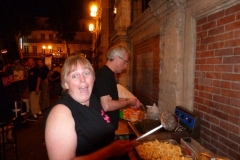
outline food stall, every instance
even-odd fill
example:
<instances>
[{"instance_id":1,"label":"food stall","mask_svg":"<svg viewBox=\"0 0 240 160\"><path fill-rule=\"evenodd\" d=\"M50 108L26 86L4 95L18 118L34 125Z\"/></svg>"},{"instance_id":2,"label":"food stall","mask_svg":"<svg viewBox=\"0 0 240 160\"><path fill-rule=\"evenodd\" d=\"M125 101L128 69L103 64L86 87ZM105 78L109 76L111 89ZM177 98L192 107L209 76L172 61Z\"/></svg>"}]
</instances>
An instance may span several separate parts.
<instances>
[{"instance_id":1,"label":"food stall","mask_svg":"<svg viewBox=\"0 0 240 160\"><path fill-rule=\"evenodd\" d=\"M228 160L228 158L222 157L215 154L205 148L199 143L200 133L200 117L192 112L181 106L176 106L174 114L167 111L158 114L158 116L152 116L147 114L146 106L145 108L144 106L138 110L130 108L124 109L120 111L120 115L119 128L116 132L117 139L127 139L131 140L136 139L134 143L134 154L131 154L130 159L149 160L161 159L174 160L193 160L191 159L200 160ZM168 113L164 120L163 118L164 113ZM119 95L122 96L121 90ZM171 125L170 129L167 125ZM146 133L150 133L149 135Z\"/></svg>"}]
</instances>

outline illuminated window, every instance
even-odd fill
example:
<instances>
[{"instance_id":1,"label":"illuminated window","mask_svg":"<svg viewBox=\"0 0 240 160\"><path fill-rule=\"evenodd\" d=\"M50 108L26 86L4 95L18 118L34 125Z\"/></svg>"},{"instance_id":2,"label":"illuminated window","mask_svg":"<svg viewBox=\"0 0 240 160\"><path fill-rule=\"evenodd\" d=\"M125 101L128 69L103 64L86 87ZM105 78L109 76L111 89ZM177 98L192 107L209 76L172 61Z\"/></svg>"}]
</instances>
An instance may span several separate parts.
<instances>
[{"instance_id":1,"label":"illuminated window","mask_svg":"<svg viewBox=\"0 0 240 160\"><path fill-rule=\"evenodd\" d=\"M29 53L28 48L28 46L24 46L24 53Z\"/></svg>"},{"instance_id":2,"label":"illuminated window","mask_svg":"<svg viewBox=\"0 0 240 160\"><path fill-rule=\"evenodd\" d=\"M61 52L61 47L57 47L57 51L60 52Z\"/></svg>"}]
</instances>

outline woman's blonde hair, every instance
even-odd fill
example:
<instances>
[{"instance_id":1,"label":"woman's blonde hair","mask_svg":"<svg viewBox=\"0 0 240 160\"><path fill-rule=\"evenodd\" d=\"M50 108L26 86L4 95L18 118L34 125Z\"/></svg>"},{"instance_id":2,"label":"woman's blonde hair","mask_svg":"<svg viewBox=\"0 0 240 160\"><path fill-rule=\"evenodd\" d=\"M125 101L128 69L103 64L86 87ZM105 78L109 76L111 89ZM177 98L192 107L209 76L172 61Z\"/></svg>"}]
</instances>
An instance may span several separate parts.
<instances>
[{"instance_id":1,"label":"woman's blonde hair","mask_svg":"<svg viewBox=\"0 0 240 160\"><path fill-rule=\"evenodd\" d=\"M69 56L65 61L61 71L61 85L63 89L64 92L66 89L65 85L64 85L66 81L67 77L71 72L73 69L77 67L77 65L79 65L85 68L88 68L92 74L94 79L95 79L95 75L94 70L91 64L90 63L84 56L80 55L72 55L74 56Z\"/></svg>"}]
</instances>

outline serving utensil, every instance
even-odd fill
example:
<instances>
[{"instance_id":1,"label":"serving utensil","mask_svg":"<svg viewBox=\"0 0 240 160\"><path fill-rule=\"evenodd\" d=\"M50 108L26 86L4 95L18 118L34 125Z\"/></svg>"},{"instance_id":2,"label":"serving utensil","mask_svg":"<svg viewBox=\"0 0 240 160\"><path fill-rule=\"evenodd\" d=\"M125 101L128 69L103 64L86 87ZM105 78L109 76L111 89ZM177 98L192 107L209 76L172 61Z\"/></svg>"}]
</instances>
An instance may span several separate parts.
<instances>
[{"instance_id":1,"label":"serving utensil","mask_svg":"<svg viewBox=\"0 0 240 160\"><path fill-rule=\"evenodd\" d=\"M138 140L149 135L154 132L160 129L160 128L164 128L169 131L173 131L177 126L177 123L175 118L173 114L172 115L169 111L165 111L161 114L160 119L161 121L161 125L147 132L136 139L137 140Z\"/></svg>"}]
</instances>

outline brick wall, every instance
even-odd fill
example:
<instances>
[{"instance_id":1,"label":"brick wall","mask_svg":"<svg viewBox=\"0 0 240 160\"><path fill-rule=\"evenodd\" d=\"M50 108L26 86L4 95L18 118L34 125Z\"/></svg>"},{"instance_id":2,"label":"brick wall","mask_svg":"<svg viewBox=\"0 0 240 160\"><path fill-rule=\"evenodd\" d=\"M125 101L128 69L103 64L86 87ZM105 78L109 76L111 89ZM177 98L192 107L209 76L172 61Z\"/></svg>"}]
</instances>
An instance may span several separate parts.
<instances>
[{"instance_id":1,"label":"brick wall","mask_svg":"<svg viewBox=\"0 0 240 160\"><path fill-rule=\"evenodd\" d=\"M197 34L196 49L196 60L195 83L194 110L196 112L201 116L201 139L204 145L215 153L228 156L232 159L239 160L240 158L240 3L236 5L197 20L197 26L196 30Z\"/></svg>"},{"instance_id":2,"label":"brick wall","mask_svg":"<svg viewBox=\"0 0 240 160\"><path fill-rule=\"evenodd\" d=\"M150 82L145 82L144 79L137 80L137 74L142 71L140 71L138 70L136 66L137 66L136 61L134 61L133 68L133 92L136 97L138 97L141 102L145 105L150 105L158 102L159 84L159 73L160 69L158 68L160 67L159 60L160 62L159 54L160 50L159 45L159 35L155 35L155 36L149 38L134 45L133 46L133 51L134 55L133 59L136 60L139 55L148 53L152 53L153 56L152 57L151 64L152 62L152 71L150 71L150 74L152 74L152 88L148 88L152 91L151 92L150 94L146 94L146 92L142 91L143 90L139 88L140 86L136 83L137 81L143 84L146 84ZM145 75L143 74L147 75L147 73L141 73L141 74Z\"/></svg>"}]
</instances>

